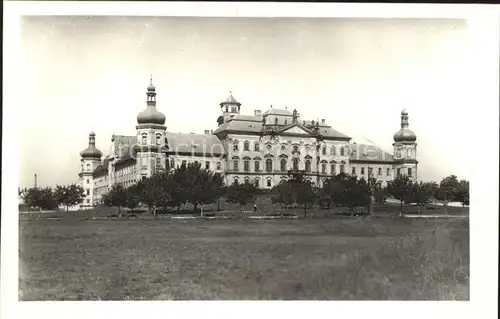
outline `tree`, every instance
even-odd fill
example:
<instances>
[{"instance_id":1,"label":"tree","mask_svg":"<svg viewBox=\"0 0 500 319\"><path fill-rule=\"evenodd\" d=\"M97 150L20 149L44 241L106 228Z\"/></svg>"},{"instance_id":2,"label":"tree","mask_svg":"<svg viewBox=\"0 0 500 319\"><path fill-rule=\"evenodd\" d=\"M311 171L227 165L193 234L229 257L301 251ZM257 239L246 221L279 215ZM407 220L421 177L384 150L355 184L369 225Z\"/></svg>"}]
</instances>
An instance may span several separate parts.
<instances>
[{"instance_id":1,"label":"tree","mask_svg":"<svg viewBox=\"0 0 500 319\"><path fill-rule=\"evenodd\" d=\"M74 206L83 202L85 195L85 190L80 186L75 184L71 184L67 186L63 186L57 185L54 191L54 196L58 204L59 205L63 205L66 207L66 211L68 211L70 206Z\"/></svg>"},{"instance_id":2,"label":"tree","mask_svg":"<svg viewBox=\"0 0 500 319\"><path fill-rule=\"evenodd\" d=\"M282 216L283 214L283 208L294 203L294 199L292 195L292 189L289 181L282 181L277 185L273 187L271 191L272 195L271 199L273 203L278 203L281 205L282 211Z\"/></svg>"},{"instance_id":3,"label":"tree","mask_svg":"<svg viewBox=\"0 0 500 319\"><path fill-rule=\"evenodd\" d=\"M348 177L344 174L341 175L339 174L327 180L323 183L323 187L321 193L321 199L327 203L330 210L330 206L336 207L335 206L342 203L343 187L344 187L343 183Z\"/></svg>"},{"instance_id":4,"label":"tree","mask_svg":"<svg viewBox=\"0 0 500 319\"><path fill-rule=\"evenodd\" d=\"M203 205L215 203L215 202L222 194L223 181L221 175L218 173L214 173L201 168L201 164L197 163L189 164L187 168L187 177L182 184L181 190L185 193L185 197L187 201L193 204L195 212L199 204L201 207L201 214L203 217Z\"/></svg>"},{"instance_id":5,"label":"tree","mask_svg":"<svg viewBox=\"0 0 500 319\"><path fill-rule=\"evenodd\" d=\"M455 200L459 201L462 205L462 206L469 205L469 181L465 180L460 180L457 186L457 189L456 196Z\"/></svg>"},{"instance_id":6,"label":"tree","mask_svg":"<svg viewBox=\"0 0 500 319\"><path fill-rule=\"evenodd\" d=\"M387 188L388 187L383 187L379 184L377 184L373 189L373 196L376 204L384 204L389 194Z\"/></svg>"},{"instance_id":7,"label":"tree","mask_svg":"<svg viewBox=\"0 0 500 319\"><path fill-rule=\"evenodd\" d=\"M459 183L456 175L450 175L450 176L443 178L439 185L439 188L435 191L434 197L438 200L443 201L444 208L446 214L448 202L455 200L457 196L458 186Z\"/></svg>"},{"instance_id":8,"label":"tree","mask_svg":"<svg viewBox=\"0 0 500 319\"><path fill-rule=\"evenodd\" d=\"M393 196L400 201L401 208L400 213L401 215L403 212L403 202L408 201L412 187L412 180L406 175L399 175L392 181L388 182L387 190L389 194Z\"/></svg>"},{"instance_id":9,"label":"tree","mask_svg":"<svg viewBox=\"0 0 500 319\"><path fill-rule=\"evenodd\" d=\"M311 182L307 181L303 182L294 183L293 192L295 198L296 204L303 205L304 209L304 218L307 218L307 208L311 208L315 201L316 195Z\"/></svg>"},{"instance_id":10,"label":"tree","mask_svg":"<svg viewBox=\"0 0 500 319\"><path fill-rule=\"evenodd\" d=\"M341 202L345 205L350 208L354 214L354 208L360 206L367 206L370 204L371 196L371 191L365 179L358 180L354 175L341 182L343 188L341 198Z\"/></svg>"},{"instance_id":11,"label":"tree","mask_svg":"<svg viewBox=\"0 0 500 319\"><path fill-rule=\"evenodd\" d=\"M243 206L250 202L254 200L258 190L253 184L247 183L242 184L236 183L227 188L226 198L226 202L234 204L240 204L240 211L243 215Z\"/></svg>"},{"instance_id":12,"label":"tree","mask_svg":"<svg viewBox=\"0 0 500 319\"><path fill-rule=\"evenodd\" d=\"M420 207L425 207L429 202L434 193L435 189L437 185L435 183L429 182L425 183L421 181L413 184L410 193L408 200L409 202L417 204L420 214Z\"/></svg>"},{"instance_id":13,"label":"tree","mask_svg":"<svg viewBox=\"0 0 500 319\"><path fill-rule=\"evenodd\" d=\"M127 202L127 193L125 189L122 185L118 184L114 184L109 191L104 197L103 200L105 205L110 206L110 207L115 206L118 208L118 213L120 218L122 216L121 207L122 207L126 206Z\"/></svg>"},{"instance_id":14,"label":"tree","mask_svg":"<svg viewBox=\"0 0 500 319\"><path fill-rule=\"evenodd\" d=\"M38 188L32 187L34 188L25 189L22 193L23 200L25 201L25 204L32 208L45 209L51 210L53 209L57 209L58 205L54 193L50 187L42 188Z\"/></svg>"}]
</instances>

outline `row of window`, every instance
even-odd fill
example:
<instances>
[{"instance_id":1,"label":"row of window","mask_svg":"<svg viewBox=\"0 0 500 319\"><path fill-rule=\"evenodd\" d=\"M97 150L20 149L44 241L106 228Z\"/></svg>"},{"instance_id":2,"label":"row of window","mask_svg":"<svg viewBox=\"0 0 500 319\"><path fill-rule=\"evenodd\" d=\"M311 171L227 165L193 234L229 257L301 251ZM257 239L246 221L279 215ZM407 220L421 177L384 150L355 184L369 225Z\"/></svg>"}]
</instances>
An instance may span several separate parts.
<instances>
[{"instance_id":1,"label":"row of window","mask_svg":"<svg viewBox=\"0 0 500 319\"><path fill-rule=\"evenodd\" d=\"M204 167L206 170L210 170L211 166L210 163L211 165L210 161L205 161L205 163ZM221 170L221 162L216 162L216 170ZM182 165L186 165L188 164L186 160L183 160L181 164ZM172 162L171 167L175 167L175 161L172 160ZM199 163L198 161L194 161L194 163Z\"/></svg>"},{"instance_id":2,"label":"row of window","mask_svg":"<svg viewBox=\"0 0 500 319\"><path fill-rule=\"evenodd\" d=\"M250 151L250 143L249 141L245 141L243 145L243 150L246 151ZM336 147L332 146L330 150L330 155L336 156ZM260 151L260 145L257 141L254 145L254 151ZM236 141L233 145L233 151L238 151L239 149L239 145ZM345 155L345 150L343 146L341 146L340 149L340 155L343 156ZM322 150L322 155L327 155L327 147L323 147ZM300 148L296 145L294 146L293 147L293 152L298 152ZM273 147L269 144L265 146L268 148L266 149L270 149ZM286 145L282 145L280 149L286 149Z\"/></svg>"},{"instance_id":3,"label":"row of window","mask_svg":"<svg viewBox=\"0 0 500 319\"><path fill-rule=\"evenodd\" d=\"M265 162L265 171L269 172L273 171L273 160L267 159ZM288 164L286 159L281 159L280 164L280 171L288 171ZM250 160L243 160L243 170L249 173L250 169ZM305 168L304 166L306 172L311 172L312 162L308 158L305 162ZM292 170L299 170L299 159L295 158L292 161ZM261 171L260 164L260 160L254 160L254 171L257 172ZM239 160L233 160L233 171L239 171L240 164ZM336 168L336 164L330 164L330 174L337 174ZM325 174L327 173L327 163L321 163L321 172ZM340 173L345 173L345 164L340 164Z\"/></svg>"},{"instance_id":4,"label":"row of window","mask_svg":"<svg viewBox=\"0 0 500 319\"><path fill-rule=\"evenodd\" d=\"M383 171L382 168L378 168L378 176L382 176L383 175ZM392 169L388 168L386 170L386 176L390 176L391 174L391 170ZM357 173L356 167L352 167L352 175L356 175ZM360 170L360 174L363 175L365 174L365 167L361 167ZM368 168L368 175L371 176L372 176L373 172L372 168ZM397 168L397 176L400 176L401 174L401 168ZM412 169L410 168L408 168L408 176L412 176Z\"/></svg>"}]
</instances>

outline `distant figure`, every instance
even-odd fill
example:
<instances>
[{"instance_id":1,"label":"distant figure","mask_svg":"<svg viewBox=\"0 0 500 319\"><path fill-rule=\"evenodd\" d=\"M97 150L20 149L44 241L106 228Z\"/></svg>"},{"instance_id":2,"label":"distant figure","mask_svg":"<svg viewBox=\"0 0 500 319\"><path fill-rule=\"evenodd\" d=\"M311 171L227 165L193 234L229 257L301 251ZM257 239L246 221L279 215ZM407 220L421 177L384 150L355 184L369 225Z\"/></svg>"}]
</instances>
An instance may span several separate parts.
<instances>
[{"instance_id":1,"label":"distant figure","mask_svg":"<svg viewBox=\"0 0 500 319\"><path fill-rule=\"evenodd\" d=\"M254 213L258 212L257 211L257 206L255 203L253 207Z\"/></svg>"}]
</instances>

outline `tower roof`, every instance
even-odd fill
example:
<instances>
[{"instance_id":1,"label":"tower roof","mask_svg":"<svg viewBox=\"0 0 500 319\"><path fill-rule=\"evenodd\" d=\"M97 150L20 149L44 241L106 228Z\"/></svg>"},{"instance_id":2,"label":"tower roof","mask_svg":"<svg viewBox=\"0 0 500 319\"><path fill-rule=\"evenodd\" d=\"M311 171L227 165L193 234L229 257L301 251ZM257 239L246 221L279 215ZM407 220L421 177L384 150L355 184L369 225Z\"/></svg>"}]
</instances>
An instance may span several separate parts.
<instances>
[{"instance_id":1,"label":"tower roof","mask_svg":"<svg viewBox=\"0 0 500 319\"><path fill-rule=\"evenodd\" d=\"M101 158L103 154L100 150L95 147L95 134L96 133L92 132L89 135L89 143L88 147L81 152L80 151L80 156L83 158L96 158L100 159Z\"/></svg>"},{"instance_id":2,"label":"tower roof","mask_svg":"<svg viewBox=\"0 0 500 319\"><path fill-rule=\"evenodd\" d=\"M230 94L224 101L219 104L222 105L227 105L225 104L232 105L241 105L241 103L240 103L236 100L232 94L232 92L230 92Z\"/></svg>"},{"instance_id":3,"label":"tower roof","mask_svg":"<svg viewBox=\"0 0 500 319\"><path fill-rule=\"evenodd\" d=\"M141 112L137 115L137 120L138 124L156 124L165 125L165 115L157 110L156 105L156 96L155 87L152 83L152 77L150 80L150 84L147 88L147 106L145 110Z\"/></svg>"},{"instance_id":4,"label":"tower roof","mask_svg":"<svg viewBox=\"0 0 500 319\"><path fill-rule=\"evenodd\" d=\"M408 117L408 111L404 108L401 113L401 128L399 131L394 134L393 138L395 142L415 142L417 138L415 133L408 128L409 124Z\"/></svg>"}]
</instances>

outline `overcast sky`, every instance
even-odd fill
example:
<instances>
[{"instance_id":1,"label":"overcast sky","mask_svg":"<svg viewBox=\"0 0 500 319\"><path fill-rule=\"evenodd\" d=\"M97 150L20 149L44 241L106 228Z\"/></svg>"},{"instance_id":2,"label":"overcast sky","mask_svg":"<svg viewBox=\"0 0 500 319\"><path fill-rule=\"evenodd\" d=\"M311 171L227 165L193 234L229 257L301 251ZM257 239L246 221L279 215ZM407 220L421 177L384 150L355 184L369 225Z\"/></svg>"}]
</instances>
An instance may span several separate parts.
<instances>
[{"instance_id":1,"label":"overcast sky","mask_svg":"<svg viewBox=\"0 0 500 319\"><path fill-rule=\"evenodd\" d=\"M33 185L33 173L38 173L39 186L52 185L77 181L80 167L79 154L88 144L88 133L93 129L96 133L97 147L108 154L112 133L135 135L136 115L145 108L145 92L151 72L158 92L157 108L166 115L167 130L171 132L201 132L205 129L215 129L220 110L219 104L232 91L236 99L242 103L241 114L252 114L255 109L267 110L271 104L277 108L297 109L304 119L325 119L330 125L361 143L365 137L387 151L392 152L393 134L400 129L400 113L405 105L409 113L410 127L417 135L420 180L438 180L452 173L462 178L469 178L469 159L456 155L471 138L472 132L467 129L472 98L468 87L473 79L467 75L471 65L467 37L467 22L462 20L404 19L290 19L103 17L27 17L22 20L21 61L22 97L19 101L21 144L20 182L22 187Z\"/></svg>"}]
</instances>

